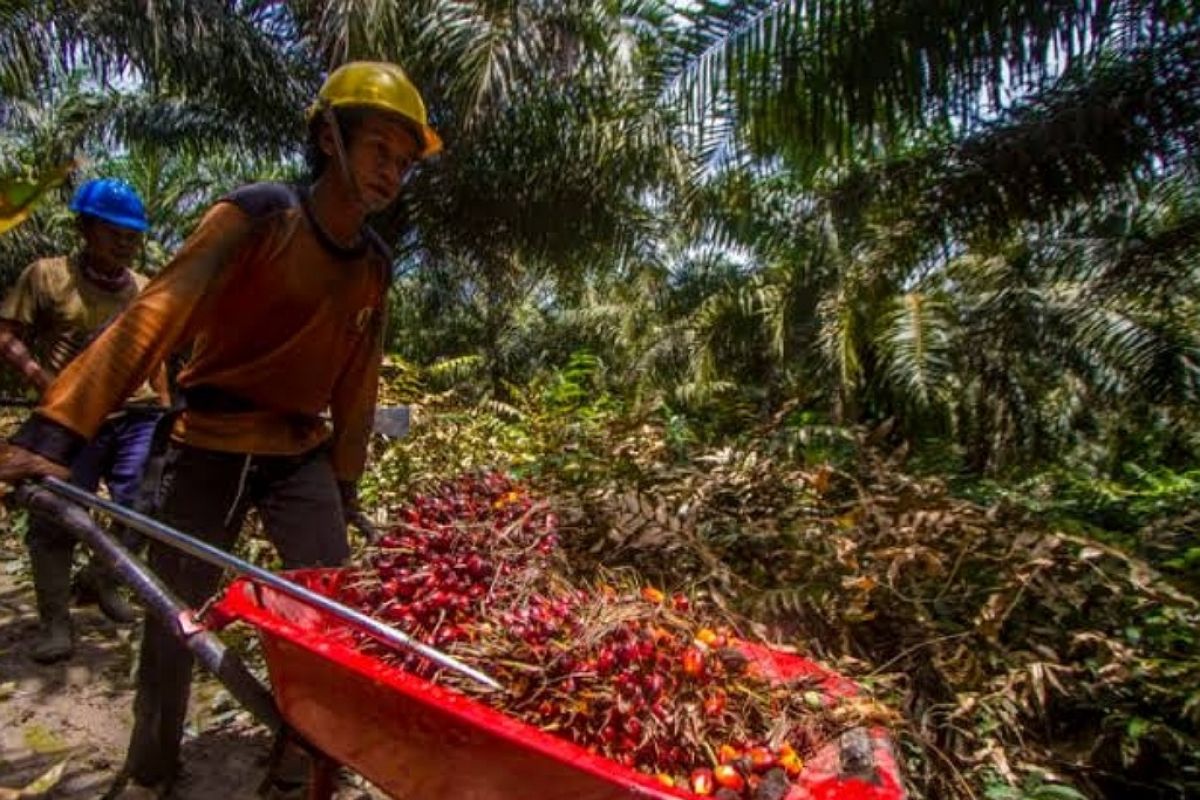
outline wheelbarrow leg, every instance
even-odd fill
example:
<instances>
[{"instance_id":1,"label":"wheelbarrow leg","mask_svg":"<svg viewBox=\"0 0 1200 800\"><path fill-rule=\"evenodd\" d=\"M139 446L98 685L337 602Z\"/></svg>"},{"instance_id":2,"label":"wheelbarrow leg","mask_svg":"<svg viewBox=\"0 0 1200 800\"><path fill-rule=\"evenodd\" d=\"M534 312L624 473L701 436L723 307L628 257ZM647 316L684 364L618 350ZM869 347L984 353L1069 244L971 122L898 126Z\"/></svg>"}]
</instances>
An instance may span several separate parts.
<instances>
[{"instance_id":1,"label":"wheelbarrow leg","mask_svg":"<svg viewBox=\"0 0 1200 800\"><path fill-rule=\"evenodd\" d=\"M282 796L280 792L285 791L287 797L300 800L300 788L307 784L303 794L304 800L333 800L338 782L339 764L287 728L276 735L268 761L266 774L258 790L259 796L271 800ZM302 785L299 773L300 768L305 769L306 779ZM306 764L300 764L301 758Z\"/></svg>"},{"instance_id":2,"label":"wheelbarrow leg","mask_svg":"<svg viewBox=\"0 0 1200 800\"><path fill-rule=\"evenodd\" d=\"M308 800L333 800L336 791L339 765L327 756L323 754L314 754L310 769L310 776Z\"/></svg>"}]
</instances>

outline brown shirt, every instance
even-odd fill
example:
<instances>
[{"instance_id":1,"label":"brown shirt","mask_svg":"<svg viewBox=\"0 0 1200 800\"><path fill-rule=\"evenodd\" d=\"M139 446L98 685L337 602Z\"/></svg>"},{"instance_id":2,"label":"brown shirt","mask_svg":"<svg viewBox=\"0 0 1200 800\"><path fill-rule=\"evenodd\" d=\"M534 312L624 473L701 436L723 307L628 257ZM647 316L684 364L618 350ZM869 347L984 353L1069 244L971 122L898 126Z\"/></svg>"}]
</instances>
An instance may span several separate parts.
<instances>
[{"instance_id":1,"label":"brown shirt","mask_svg":"<svg viewBox=\"0 0 1200 800\"><path fill-rule=\"evenodd\" d=\"M177 255L97 341L74 360L46 392L38 413L88 438L111 410L164 358L190 343L191 355L177 382L185 392L201 387L238 401L236 410L197 407L183 411L172 434L178 441L213 450L259 454L299 454L331 438L333 467L339 479L354 480L362 473L377 391L388 263L380 248L367 246L348 252L327 241L315 227L296 193L281 185L263 184L244 188L212 207ZM327 409L332 419L332 432L319 416Z\"/></svg>"},{"instance_id":2,"label":"brown shirt","mask_svg":"<svg viewBox=\"0 0 1200 800\"><path fill-rule=\"evenodd\" d=\"M132 279L119 289L109 290L87 279L83 274L78 257L62 257L36 260L23 271L0 305L0 319L16 322L24 329L22 337L41 367L51 373L57 373L81 351L95 333L124 309L148 282L147 276L131 272ZM133 400L157 402L158 394L144 383Z\"/></svg>"}]
</instances>

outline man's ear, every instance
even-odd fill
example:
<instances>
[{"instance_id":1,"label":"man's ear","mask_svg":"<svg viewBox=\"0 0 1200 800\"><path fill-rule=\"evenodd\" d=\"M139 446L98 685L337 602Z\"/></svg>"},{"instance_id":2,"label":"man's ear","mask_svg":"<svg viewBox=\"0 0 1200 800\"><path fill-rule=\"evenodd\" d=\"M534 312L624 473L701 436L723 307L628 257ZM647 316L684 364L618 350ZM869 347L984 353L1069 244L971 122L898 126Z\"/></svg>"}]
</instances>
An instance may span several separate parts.
<instances>
[{"instance_id":1,"label":"man's ear","mask_svg":"<svg viewBox=\"0 0 1200 800\"><path fill-rule=\"evenodd\" d=\"M322 152L329 157L333 157L336 150L336 142L332 131L328 122L321 122L320 129L317 138L317 142Z\"/></svg>"}]
</instances>

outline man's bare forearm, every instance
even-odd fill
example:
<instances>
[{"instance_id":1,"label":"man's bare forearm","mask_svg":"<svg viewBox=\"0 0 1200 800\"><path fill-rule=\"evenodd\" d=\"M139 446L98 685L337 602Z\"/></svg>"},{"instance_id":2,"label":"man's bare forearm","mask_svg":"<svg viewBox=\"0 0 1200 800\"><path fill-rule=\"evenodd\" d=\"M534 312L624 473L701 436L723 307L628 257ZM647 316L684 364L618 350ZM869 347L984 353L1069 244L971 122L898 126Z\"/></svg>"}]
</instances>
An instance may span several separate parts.
<instances>
[{"instance_id":1,"label":"man's bare forearm","mask_svg":"<svg viewBox=\"0 0 1200 800\"><path fill-rule=\"evenodd\" d=\"M0 325L0 359L21 374L25 381L41 394L52 381L52 375L42 368L28 348L13 329L11 325Z\"/></svg>"}]
</instances>

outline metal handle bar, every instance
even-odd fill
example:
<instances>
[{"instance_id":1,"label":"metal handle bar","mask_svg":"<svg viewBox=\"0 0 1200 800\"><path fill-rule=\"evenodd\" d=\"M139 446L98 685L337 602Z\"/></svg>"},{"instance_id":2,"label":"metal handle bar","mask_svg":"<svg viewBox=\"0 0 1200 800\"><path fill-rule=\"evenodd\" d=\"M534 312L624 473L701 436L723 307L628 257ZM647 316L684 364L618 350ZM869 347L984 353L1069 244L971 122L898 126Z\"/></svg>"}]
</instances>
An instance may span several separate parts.
<instances>
[{"instance_id":1,"label":"metal handle bar","mask_svg":"<svg viewBox=\"0 0 1200 800\"><path fill-rule=\"evenodd\" d=\"M60 496L43 484L28 482L17 486L12 494L15 501L31 513L70 533L88 546L99 560L132 589L150 613L159 619L192 654L201 665L217 678L242 705L272 730L280 730L283 724L271 694L247 668L235 652L229 651L219 637L209 630L193 625L190 615L191 609L155 574L125 549L119 541L98 526L84 507Z\"/></svg>"},{"instance_id":2,"label":"metal handle bar","mask_svg":"<svg viewBox=\"0 0 1200 800\"><path fill-rule=\"evenodd\" d=\"M360 612L250 563L142 514L95 495L58 478L48 477L41 482L46 489L89 508L104 512L135 530L207 563L232 571L334 615L378 640L413 652L439 665L464 675L494 691L504 691L504 687L484 673Z\"/></svg>"}]
</instances>

